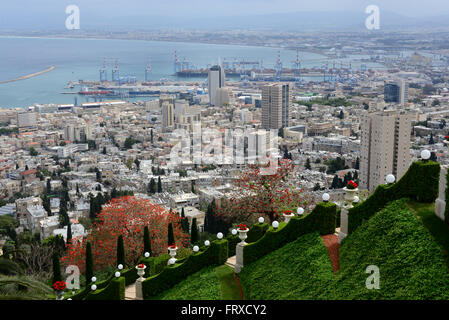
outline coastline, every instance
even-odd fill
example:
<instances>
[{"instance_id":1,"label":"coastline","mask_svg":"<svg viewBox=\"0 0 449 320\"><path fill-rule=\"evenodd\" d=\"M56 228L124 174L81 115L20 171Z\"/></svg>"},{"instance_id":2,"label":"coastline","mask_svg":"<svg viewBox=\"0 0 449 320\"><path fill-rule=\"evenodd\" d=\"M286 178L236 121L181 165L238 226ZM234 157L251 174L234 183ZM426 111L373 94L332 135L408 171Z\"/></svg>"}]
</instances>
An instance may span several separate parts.
<instances>
[{"instance_id":1,"label":"coastline","mask_svg":"<svg viewBox=\"0 0 449 320\"><path fill-rule=\"evenodd\" d=\"M32 78L52 71L56 68L56 66L52 66L44 70L34 73L26 75L13 79L8 80L0 81L0 85L12 82L24 80Z\"/></svg>"}]
</instances>

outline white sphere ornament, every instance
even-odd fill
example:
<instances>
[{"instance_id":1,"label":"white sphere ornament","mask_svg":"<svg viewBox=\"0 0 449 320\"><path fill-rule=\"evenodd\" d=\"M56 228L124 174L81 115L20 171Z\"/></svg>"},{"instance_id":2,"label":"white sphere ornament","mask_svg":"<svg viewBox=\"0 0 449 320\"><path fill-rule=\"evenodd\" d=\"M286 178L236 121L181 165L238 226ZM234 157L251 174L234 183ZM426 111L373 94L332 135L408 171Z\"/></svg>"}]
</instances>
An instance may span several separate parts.
<instances>
[{"instance_id":1,"label":"white sphere ornament","mask_svg":"<svg viewBox=\"0 0 449 320\"><path fill-rule=\"evenodd\" d=\"M326 202L329 201L330 197L331 196L327 193L324 193L322 196L322 200Z\"/></svg>"},{"instance_id":2,"label":"white sphere ornament","mask_svg":"<svg viewBox=\"0 0 449 320\"><path fill-rule=\"evenodd\" d=\"M277 229L279 226L279 222L275 221L272 223L273 228Z\"/></svg>"},{"instance_id":3,"label":"white sphere ornament","mask_svg":"<svg viewBox=\"0 0 449 320\"><path fill-rule=\"evenodd\" d=\"M386 182L389 184L391 184L395 182L395 176L392 174L390 174L386 176Z\"/></svg>"},{"instance_id":4,"label":"white sphere ornament","mask_svg":"<svg viewBox=\"0 0 449 320\"><path fill-rule=\"evenodd\" d=\"M264 218L263 217L259 217L258 222L262 224L263 222L264 224Z\"/></svg>"},{"instance_id":5,"label":"white sphere ornament","mask_svg":"<svg viewBox=\"0 0 449 320\"><path fill-rule=\"evenodd\" d=\"M354 196L354 200L353 201L354 203L358 203L360 199L359 198L358 196Z\"/></svg>"},{"instance_id":6,"label":"white sphere ornament","mask_svg":"<svg viewBox=\"0 0 449 320\"><path fill-rule=\"evenodd\" d=\"M210 245L210 241L207 240L204 242L205 246L209 246Z\"/></svg>"},{"instance_id":7,"label":"white sphere ornament","mask_svg":"<svg viewBox=\"0 0 449 320\"><path fill-rule=\"evenodd\" d=\"M96 282L97 278L95 276L91 278L92 283L93 282Z\"/></svg>"},{"instance_id":8,"label":"white sphere ornament","mask_svg":"<svg viewBox=\"0 0 449 320\"><path fill-rule=\"evenodd\" d=\"M121 264L119 264L118 267L119 270L122 270L123 269L123 265Z\"/></svg>"},{"instance_id":9,"label":"white sphere ornament","mask_svg":"<svg viewBox=\"0 0 449 320\"><path fill-rule=\"evenodd\" d=\"M217 235L218 240L219 239L222 239L223 237L223 233L219 232Z\"/></svg>"},{"instance_id":10,"label":"white sphere ornament","mask_svg":"<svg viewBox=\"0 0 449 320\"><path fill-rule=\"evenodd\" d=\"M119 278L121 275L121 273L117 271L116 273L115 271L115 277Z\"/></svg>"},{"instance_id":11,"label":"white sphere ornament","mask_svg":"<svg viewBox=\"0 0 449 320\"><path fill-rule=\"evenodd\" d=\"M145 252L144 256L147 258L150 257L150 253L149 252Z\"/></svg>"},{"instance_id":12,"label":"white sphere ornament","mask_svg":"<svg viewBox=\"0 0 449 320\"><path fill-rule=\"evenodd\" d=\"M169 261L170 266L171 265L174 265L176 261L176 259L175 258L171 258Z\"/></svg>"},{"instance_id":13,"label":"white sphere ornament","mask_svg":"<svg viewBox=\"0 0 449 320\"><path fill-rule=\"evenodd\" d=\"M237 234L237 230L235 229L232 230L232 235L236 235Z\"/></svg>"},{"instance_id":14,"label":"white sphere ornament","mask_svg":"<svg viewBox=\"0 0 449 320\"><path fill-rule=\"evenodd\" d=\"M431 155L430 151L428 150L423 150L421 153L421 158L425 160L426 160L430 159Z\"/></svg>"},{"instance_id":15,"label":"white sphere ornament","mask_svg":"<svg viewBox=\"0 0 449 320\"><path fill-rule=\"evenodd\" d=\"M193 248L194 253L195 252L198 252L199 251L199 247L195 245Z\"/></svg>"},{"instance_id":16,"label":"white sphere ornament","mask_svg":"<svg viewBox=\"0 0 449 320\"><path fill-rule=\"evenodd\" d=\"M298 207L297 211L298 215L303 215L304 211L305 210L301 207Z\"/></svg>"},{"instance_id":17,"label":"white sphere ornament","mask_svg":"<svg viewBox=\"0 0 449 320\"><path fill-rule=\"evenodd\" d=\"M94 283L91 287L91 288L94 292L97 288L97 287Z\"/></svg>"}]
</instances>

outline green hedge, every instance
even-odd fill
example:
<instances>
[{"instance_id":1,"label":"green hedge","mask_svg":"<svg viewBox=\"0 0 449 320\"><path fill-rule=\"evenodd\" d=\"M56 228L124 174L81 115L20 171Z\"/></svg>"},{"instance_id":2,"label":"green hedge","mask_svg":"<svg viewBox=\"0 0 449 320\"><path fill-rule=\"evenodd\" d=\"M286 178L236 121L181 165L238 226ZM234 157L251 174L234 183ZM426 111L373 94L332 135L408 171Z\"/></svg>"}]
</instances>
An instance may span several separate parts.
<instances>
[{"instance_id":1,"label":"green hedge","mask_svg":"<svg viewBox=\"0 0 449 320\"><path fill-rule=\"evenodd\" d=\"M166 266L162 271L162 272L143 281L142 285L143 297L145 299L155 296L160 293L171 288L175 285L183 280L188 276L199 271L205 267L212 265L221 265L225 263L228 257L228 241L224 239L222 240L218 240L212 241L209 247L203 251L191 254L187 259L183 260L183 263L177 263L172 266Z\"/></svg>"},{"instance_id":2,"label":"green hedge","mask_svg":"<svg viewBox=\"0 0 449 320\"><path fill-rule=\"evenodd\" d=\"M81 300L85 299L88 294L92 291L91 289L91 285L94 284L91 282L88 286L79 292L69 297L73 300ZM102 281L96 282L95 283L97 286L97 290L99 290L107 287L110 281L114 279L115 277L113 274L106 279Z\"/></svg>"},{"instance_id":3,"label":"green hedge","mask_svg":"<svg viewBox=\"0 0 449 320\"><path fill-rule=\"evenodd\" d=\"M405 198L409 198L421 202L430 203L435 201L438 196L439 182L440 167L439 163L432 161L420 161L413 163L401 179L396 183L389 185L379 185L371 196L365 201L350 209L348 213L348 233L351 233L362 224L364 220L368 220L372 216L386 206L389 202Z\"/></svg>"},{"instance_id":4,"label":"green hedge","mask_svg":"<svg viewBox=\"0 0 449 320\"><path fill-rule=\"evenodd\" d=\"M125 300L125 277L118 277L120 278L115 278L109 281L109 284L104 288L89 292L83 300Z\"/></svg>"},{"instance_id":5,"label":"green hedge","mask_svg":"<svg viewBox=\"0 0 449 320\"><path fill-rule=\"evenodd\" d=\"M228 241L228 253L230 257L235 256L236 254L236 248L237 244L241 241L238 236L239 235L235 235L229 234L226 238Z\"/></svg>"},{"instance_id":6,"label":"green hedge","mask_svg":"<svg viewBox=\"0 0 449 320\"><path fill-rule=\"evenodd\" d=\"M247 239L244 241L248 243L254 242L262 238L265 233L269 228L269 225L266 223L261 223L263 224L257 223L259 224L254 224L249 230L247 233Z\"/></svg>"},{"instance_id":7,"label":"green hedge","mask_svg":"<svg viewBox=\"0 0 449 320\"><path fill-rule=\"evenodd\" d=\"M306 215L300 217L296 216L290 219L290 223L281 222L277 229L270 227L266 232L264 236L257 241L249 244L244 247L244 263L245 265L255 261L269 253L278 249L286 244L295 240L302 235L316 231L323 235L335 233L336 223L336 218L337 206L333 203L327 202L324 202L317 204L313 211Z\"/></svg>"}]
</instances>

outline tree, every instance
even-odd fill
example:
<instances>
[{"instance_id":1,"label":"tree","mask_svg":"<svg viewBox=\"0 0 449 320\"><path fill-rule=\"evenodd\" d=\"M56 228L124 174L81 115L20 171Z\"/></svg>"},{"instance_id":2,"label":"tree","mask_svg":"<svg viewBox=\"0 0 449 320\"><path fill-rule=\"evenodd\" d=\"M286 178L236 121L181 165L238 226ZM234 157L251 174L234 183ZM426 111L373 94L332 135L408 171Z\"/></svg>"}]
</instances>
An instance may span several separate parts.
<instances>
[{"instance_id":1,"label":"tree","mask_svg":"<svg viewBox=\"0 0 449 320\"><path fill-rule=\"evenodd\" d=\"M435 144L434 140L433 133L431 133L429 141L429 144Z\"/></svg>"},{"instance_id":2,"label":"tree","mask_svg":"<svg viewBox=\"0 0 449 320\"><path fill-rule=\"evenodd\" d=\"M354 169L359 170L360 168L360 159L358 156L355 163Z\"/></svg>"},{"instance_id":3,"label":"tree","mask_svg":"<svg viewBox=\"0 0 449 320\"><path fill-rule=\"evenodd\" d=\"M120 234L117 240L117 256L116 265L120 265L121 263L124 267L126 265L125 260L125 253L123 236L121 235Z\"/></svg>"},{"instance_id":4,"label":"tree","mask_svg":"<svg viewBox=\"0 0 449 320\"><path fill-rule=\"evenodd\" d=\"M53 254L52 258L53 264L53 273L52 284L53 284L58 281L62 281L61 269L60 262L60 257L58 252L56 250Z\"/></svg>"},{"instance_id":5,"label":"tree","mask_svg":"<svg viewBox=\"0 0 449 320\"><path fill-rule=\"evenodd\" d=\"M31 156L37 156L38 154L38 153L34 147L30 147L29 151Z\"/></svg>"},{"instance_id":6,"label":"tree","mask_svg":"<svg viewBox=\"0 0 449 320\"><path fill-rule=\"evenodd\" d=\"M67 226L67 241L66 241L68 244L71 243L72 237L71 225L70 220Z\"/></svg>"},{"instance_id":7,"label":"tree","mask_svg":"<svg viewBox=\"0 0 449 320\"><path fill-rule=\"evenodd\" d=\"M338 117L340 119L344 119L344 114L343 110L340 110Z\"/></svg>"},{"instance_id":8,"label":"tree","mask_svg":"<svg viewBox=\"0 0 449 320\"><path fill-rule=\"evenodd\" d=\"M153 143L154 136L153 135L153 129L151 129L150 133L151 139L151 143Z\"/></svg>"},{"instance_id":9,"label":"tree","mask_svg":"<svg viewBox=\"0 0 449 320\"><path fill-rule=\"evenodd\" d=\"M339 180L340 180L338 176L339 175L335 175L331 184L330 189L335 189L339 188Z\"/></svg>"},{"instance_id":10,"label":"tree","mask_svg":"<svg viewBox=\"0 0 449 320\"><path fill-rule=\"evenodd\" d=\"M307 158L305 165L305 169L309 170L313 169L311 167L310 158Z\"/></svg>"},{"instance_id":11,"label":"tree","mask_svg":"<svg viewBox=\"0 0 449 320\"><path fill-rule=\"evenodd\" d=\"M152 194L156 193L156 184L154 178L151 178L150 182L148 186L148 191L151 195Z\"/></svg>"},{"instance_id":12,"label":"tree","mask_svg":"<svg viewBox=\"0 0 449 320\"><path fill-rule=\"evenodd\" d=\"M136 158L134 161L134 163L135 163L138 170L140 169L140 160Z\"/></svg>"},{"instance_id":13,"label":"tree","mask_svg":"<svg viewBox=\"0 0 449 320\"><path fill-rule=\"evenodd\" d=\"M102 154L106 155L107 153L106 147L103 147Z\"/></svg>"},{"instance_id":14,"label":"tree","mask_svg":"<svg viewBox=\"0 0 449 320\"><path fill-rule=\"evenodd\" d=\"M261 172L260 167L254 166L250 166L248 170L242 173L240 177L234 181L234 186L235 192L233 197L221 199L220 205L216 207L216 216L228 224L235 222L249 224L256 222L261 215L270 220L270 223L279 218L283 211L288 209L293 210L298 206L309 204L303 194L303 190L299 186L295 177L292 173L294 169L293 163L289 160L279 159L277 168L270 172Z\"/></svg>"},{"instance_id":15,"label":"tree","mask_svg":"<svg viewBox=\"0 0 449 320\"><path fill-rule=\"evenodd\" d=\"M144 229L144 253L148 252L149 254L150 252L150 256L152 255L151 242L149 230L148 226L145 226Z\"/></svg>"},{"instance_id":16,"label":"tree","mask_svg":"<svg viewBox=\"0 0 449 320\"><path fill-rule=\"evenodd\" d=\"M87 236L74 239L71 247L66 253L62 260L64 266L71 265L77 265L83 271L85 267L85 263L83 259L87 241L91 242L93 255L95 259L95 266L96 270L104 270L109 267L116 267L117 249L117 239L119 235L123 235L126 265L135 265L142 257L142 251L144 247L142 233L146 225L149 229L152 249L152 256L156 256L167 253L167 244L168 224L172 222L174 237L178 247L189 245L188 235L183 232L180 226L180 216L175 214L169 214L168 211L157 205L152 203L148 200L136 198L131 196L123 196L112 200L101 211L92 225Z\"/></svg>"},{"instance_id":17,"label":"tree","mask_svg":"<svg viewBox=\"0 0 449 320\"><path fill-rule=\"evenodd\" d=\"M158 185L157 183L158 189L158 193L162 193L162 184L160 176L158 178Z\"/></svg>"},{"instance_id":18,"label":"tree","mask_svg":"<svg viewBox=\"0 0 449 320\"><path fill-rule=\"evenodd\" d=\"M87 285L91 283L91 280L93 276L94 267L93 264L93 260L91 243L89 242L87 242L86 247L86 251L85 249L86 254L85 261L85 271L86 283Z\"/></svg>"},{"instance_id":19,"label":"tree","mask_svg":"<svg viewBox=\"0 0 449 320\"><path fill-rule=\"evenodd\" d=\"M321 187L319 183L316 183L314 186L313 191L317 191L321 189Z\"/></svg>"},{"instance_id":20,"label":"tree","mask_svg":"<svg viewBox=\"0 0 449 320\"><path fill-rule=\"evenodd\" d=\"M168 242L167 240L168 245L176 244L175 243L175 239L174 234L173 227L172 223L169 223L168 226L168 230L167 234L168 238L167 237Z\"/></svg>"},{"instance_id":21,"label":"tree","mask_svg":"<svg viewBox=\"0 0 449 320\"><path fill-rule=\"evenodd\" d=\"M191 244L196 244L194 243L198 242L199 237L197 224L197 220L198 219L194 218L192 220L191 234L190 239Z\"/></svg>"}]
</instances>

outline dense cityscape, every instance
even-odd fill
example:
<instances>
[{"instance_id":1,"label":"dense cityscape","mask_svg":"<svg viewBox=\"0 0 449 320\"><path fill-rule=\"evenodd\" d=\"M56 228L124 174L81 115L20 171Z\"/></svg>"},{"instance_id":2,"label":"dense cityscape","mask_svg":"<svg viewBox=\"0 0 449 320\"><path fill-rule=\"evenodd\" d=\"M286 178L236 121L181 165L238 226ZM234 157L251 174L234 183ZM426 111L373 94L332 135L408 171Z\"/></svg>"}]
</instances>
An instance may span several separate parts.
<instances>
[{"instance_id":1,"label":"dense cityscape","mask_svg":"<svg viewBox=\"0 0 449 320\"><path fill-rule=\"evenodd\" d=\"M51 37L183 42L269 47L289 51L297 60L283 61L280 51L272 63L242 58L210 57L196 66L176 51L168 53L173 56L173 72L157 80L152 73L158 62L149 59L142 77L120 75L119 57L110 60L98 55L98 79L75 80L69 71L59 93L73 97L73 104L44 101L27 106L4 104L0 95L0 286L0 299L140 300L163 299L173 300L410 299L448 299L449 273L447 263L449 210L445 201L449 189L446 176L449 163L449 35L445 30L320 32L280 32L261 30L235 30L217 31L165 30L114 32L79 30L71 35L60 31L3 31L4 36ZM0 87L51 75L55 66L35 74L0 81ZM381 287L369 288L365 268L379 265ZM275 274L283 284L277 292L274 284L262 286L260 278ZM70 267L79 270L78 287L69 284ZM282 261L305 267L301 270L280 265ZM305 52L321 56L315 60L302 59ZM423 288L412 290L414 278ZM288 251L304 253L287 258Z\"/></svg>"}]
</instances>

